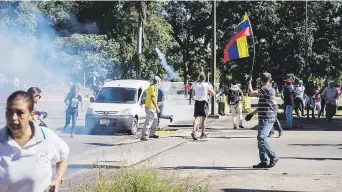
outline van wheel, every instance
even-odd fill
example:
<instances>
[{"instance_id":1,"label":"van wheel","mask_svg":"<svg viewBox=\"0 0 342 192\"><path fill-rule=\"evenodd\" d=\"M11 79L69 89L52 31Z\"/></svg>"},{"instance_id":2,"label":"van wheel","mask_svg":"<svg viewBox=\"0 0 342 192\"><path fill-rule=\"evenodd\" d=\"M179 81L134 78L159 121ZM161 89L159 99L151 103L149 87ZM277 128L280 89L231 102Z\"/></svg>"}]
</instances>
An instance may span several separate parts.
<instances>
[{"instance_id":1,"label":"van wheel","mask_svg":"<svg viewBox=\"0 0 342 192\"><path fill-rule=\"evenodd\" d=\"M131 135L135 135L137 133L138 127L138 121L135 117L133 120L133 122L131 128L128 133Z\"/></svg>"}]
</instances>

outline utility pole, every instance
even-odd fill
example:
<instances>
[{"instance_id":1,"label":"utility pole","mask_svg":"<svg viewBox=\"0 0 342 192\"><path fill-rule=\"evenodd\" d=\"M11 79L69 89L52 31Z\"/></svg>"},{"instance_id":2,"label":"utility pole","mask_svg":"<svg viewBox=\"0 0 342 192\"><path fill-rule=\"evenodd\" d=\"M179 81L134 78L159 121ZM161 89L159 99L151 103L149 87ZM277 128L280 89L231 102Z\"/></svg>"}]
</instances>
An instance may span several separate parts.
<instances>
[{"instance_id":1,"label":"utility pole","mask_svg":"<svg viewBox=\"0 0 342 192\"><path fill-rule=\"evenodd\" d=\"M142 18L140 14L139 13L138 24L138 29L137 46L137 58L138 62L136 64L136 79L139 79L140 77L140 70L142 54L141 51L142 53L142 45L143 31Z\"/></svg>"},{"instance_id":2,"label":"utility pole","mask_svg":"<svg viewBox=\"0 0 342 192\"><path fill-rule=\"evenodd\" d=\"M216 70L216 1L214 1L216 0L212 1L212 58L211 56L212 61L211 72L211 83L214 89L215 89ZM215 115L215 97L213 96L211 100L211 115Z\"/></svg>"},{"instance_id":3,"label":"utility pole","mask_svg":"<svg viewBox=\"0 0 342 192\"><path fill-rule=\"evenodd\" d=\"M308 37L307 32L308 32L307 27L308 20L307 7L307 0L305 2L305 65L308 66L308 48L307 35Z\"/></svg>"}]
</instances>

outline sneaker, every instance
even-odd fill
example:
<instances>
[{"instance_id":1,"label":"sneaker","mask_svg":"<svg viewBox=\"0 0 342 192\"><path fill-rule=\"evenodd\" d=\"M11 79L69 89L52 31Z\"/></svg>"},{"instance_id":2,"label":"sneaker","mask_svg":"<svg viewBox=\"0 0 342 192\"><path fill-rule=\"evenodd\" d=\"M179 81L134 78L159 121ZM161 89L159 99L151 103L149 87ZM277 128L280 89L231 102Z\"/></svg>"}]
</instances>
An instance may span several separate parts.
<instances>
[{"instance_id":1,"label":"sneaker","mask_svg":"<svg viewBox=\"0 0 342 192\"><path fill-rule=\"evenodd\" d=\"M267 163L262 163L262 162L256 165L253 165L253 168L260 169L264 168L268 168L268 167Z\"/></svg>"},{"instance_id":2,"label":"sneaker","mask_svg":"<svg viewBox=\"0 0 342 192\"><path fill-rule=\"evenodd\" d=\"M141 137L140 140L141 141L147 141L149 140L145 137Z\"/></svg>"},{"instance_id":3,"label":"sneaker","mask_svg":"<svg viewBox=\"0 0 342 192\"><path fill-rule=\"evenodd\" d=\"M158 138L160 137L157 135L152 135L154 136L149 136L149 138L159 139Z\"/></svg>"},{"instance_id":4,"label":"sneaker","mask_svg":"<svg viewBox=\"0 0 342 192\"><path fill-rule=\"evenodd\" d=\"M237 129L237 128L234 124L234 128L232 129Z\"/></svg>"},{"instance_id":5,"label":"sneaker","mask_svg":"<svg viewBox=\"0 0 342 192\"><path fill-rule=\"evenodd\" d=\"M274 133L274 131L270 131L268 137L271 137Z\"/></svg>"},{"instance_id":6,"label":"sneaker","mask_svg":"<svg viewBox=\"0 0 342 192\"><path fill-rule=\"evenodd\" d=\"M281 130L278 134L278 138L280 138L283 134L283 132Z\"/></svg>"},{"instance_id":7,"label":"sneaker","mask_svg":"<svg viewBox=\"0 0 342 192\"><path fill-rule=\"evenodd\" d=\"M202 133L200 137L200 139L207 138L207 135L209 134Z\"/></svg>"},{"instance_id":8,"label":"sneaker","mask_svg":"<svg viewBox=\"0 0 342 192\"><path fill-rule=\"evenodd\" d=\"M196 136L196 133L194 132L192 133L191 134L191 135L193 139L194 140L198 140Z\"/></svg>"},{"instance_id":9,"label":"sneaker","mask_svg":"<svg viewBox=\"0 0 342 192\"><path fill-rule=\"evenodd\" d=\"M172 114L169 119L170 119L170 123L172 123L174 119Z\"/></svg>"},{"instance_id":10,"label":"sneaker","mask_svg":"<svg viewBox=\"0 0 342 192\"><path fill-rule=\"evenodd\" d=\"M66 129L68 126L69 125L66 125L62 128Z\"/></svg>"},{"instance_id":11,"label":"sneaker","mask_svg":"<svg viewBox=\"0 0 342 192\"><path fill-rule=\"evenodd\" d=\"M279 160L279 159L277 156L276 158L271 160L269 166L268 164L268 168L270 168L274 167Z\"/></svg>"},{"instance_id":12,"label":"sneaker","mask_svg":"<svg viewBox=\"0 0 342 192\"><path fill-rule=\"evenodd\" d=\"M239 124L239 128L244 128L244 126L240 125Z\"/></svg>"}]
</instances>

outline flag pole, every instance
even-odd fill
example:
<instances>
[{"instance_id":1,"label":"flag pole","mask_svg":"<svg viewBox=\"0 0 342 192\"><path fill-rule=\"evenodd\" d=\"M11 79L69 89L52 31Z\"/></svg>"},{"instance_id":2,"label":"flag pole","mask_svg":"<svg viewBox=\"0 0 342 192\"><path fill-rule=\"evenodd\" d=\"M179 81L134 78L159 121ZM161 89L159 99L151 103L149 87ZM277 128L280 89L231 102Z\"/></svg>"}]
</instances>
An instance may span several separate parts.
<instances>
[{"instance_id":1,"label":"flag pole","mask_svg":"<svg viewBox=\"0 0 342 192\"><path fill-rule=\"evenodd\" d=\"M251 110L251 106L250 102L248 98L248 91L249 81L247 82L246 93L246 97L243 97L242 108L244 113L249 113L253 110ZM250 72L250 76L249 77L251 81L252 79L252 75L255 62L255 53L256 55L255 46L255 40L253 31L251 23L249 19L248 15L247 15L249 23L249 25L251 32L253 44L253 54L252 67ZM248 79L247 77L246 81ZM247 76L248 78L248 75Z\"/></svg>"},{"instance_id":2,"label":"flag pole","mask_svg":"<svg viewBox=\"0 0 342 192\"><path fill-rule=\"evenodd\" d=\"M254 70L255 58L255 53L256 55L255 46L255 40L253 31L252 27L251 22L249 19L249 17L248 17L250 28L252 36L253 46L253 55L252 66L250 74L250 78L252 78L253 68Z\"/></svg>"}]
</instances>

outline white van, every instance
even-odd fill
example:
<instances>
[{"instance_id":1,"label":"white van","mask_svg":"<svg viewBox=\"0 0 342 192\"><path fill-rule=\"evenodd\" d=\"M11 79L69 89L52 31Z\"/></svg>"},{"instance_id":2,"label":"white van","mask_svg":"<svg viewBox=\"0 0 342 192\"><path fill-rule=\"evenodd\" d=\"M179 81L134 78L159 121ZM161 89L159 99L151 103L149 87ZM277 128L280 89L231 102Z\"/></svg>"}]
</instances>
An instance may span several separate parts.
<instances>
[{"instance_id":1,"label":"white van","mask_svg":"<svg viewBox=\"0 0 342 192\"><path fill-rule=\"evenodd\" d=\"M137 133L138 125L144 122L146 117L145 110L144 102L145 96L145 90L150 86L150 82L142 80L116 80L114 81L106 82L101 90L97 96L96 99L92 98L90 99L91 103L87 110L86 115L86 119L85 126L93 135L100 131L103 132L108 131L112 132L116 132L127 131L128 133L133 135Z\"/></svg>"}]
</instances>

